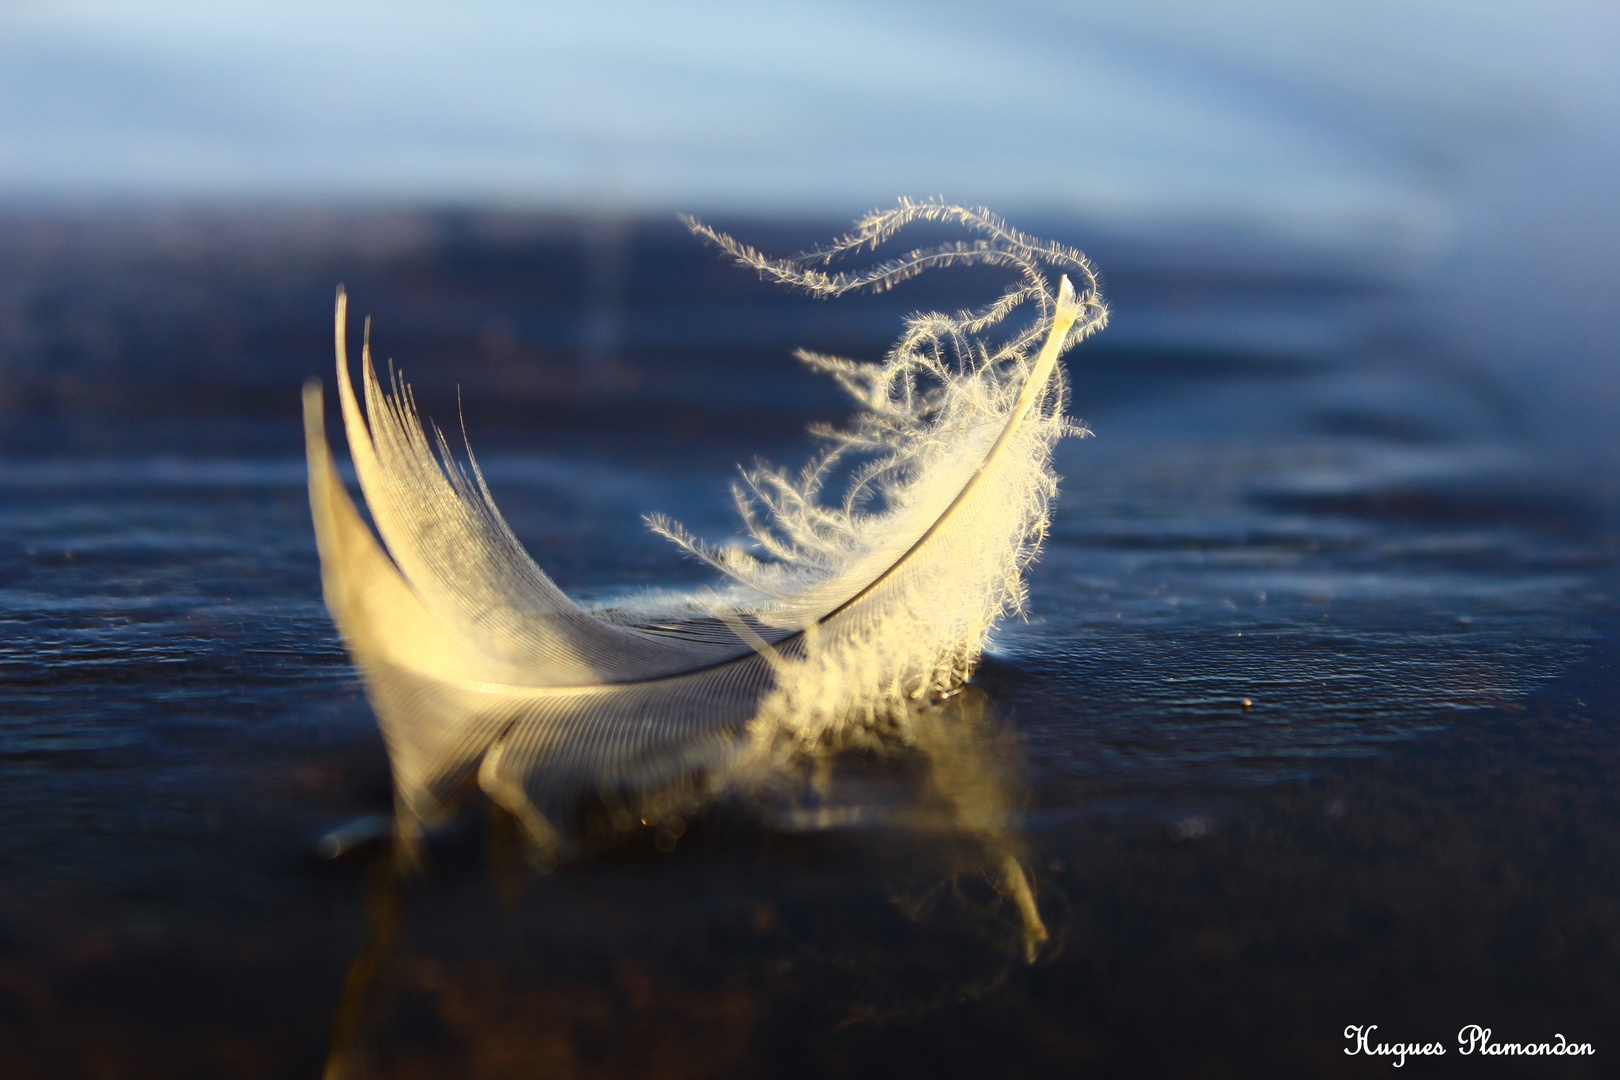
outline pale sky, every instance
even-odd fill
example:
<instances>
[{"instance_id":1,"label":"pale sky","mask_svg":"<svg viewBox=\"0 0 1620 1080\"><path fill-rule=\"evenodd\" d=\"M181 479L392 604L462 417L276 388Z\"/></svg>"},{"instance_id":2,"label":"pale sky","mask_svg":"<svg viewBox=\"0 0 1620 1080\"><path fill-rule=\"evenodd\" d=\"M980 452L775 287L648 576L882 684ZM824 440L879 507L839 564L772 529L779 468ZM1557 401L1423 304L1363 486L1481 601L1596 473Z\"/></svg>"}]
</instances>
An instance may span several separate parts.
<instances>
[{"instance_id":1,"label":"pale sky","mask_svg":"<svg viewBox=\"0 0 1620 1080\"><path fill-rule=\"evenodd\" d=\"M348 1L0 0L0 199L235 198L400 199L663 210L855 213L905 194L986 203L1005 213L1059 213L1129 220L1220 220L1308 236L1442 246L1461 206L1503 161L1614 115L1620 19L1611 5L1552 0L1537 3L1259 0L1137 0L1112 4L1033 0L854 3L785 4L753 0L561 3Z\"/></svg>"}]
</instances>

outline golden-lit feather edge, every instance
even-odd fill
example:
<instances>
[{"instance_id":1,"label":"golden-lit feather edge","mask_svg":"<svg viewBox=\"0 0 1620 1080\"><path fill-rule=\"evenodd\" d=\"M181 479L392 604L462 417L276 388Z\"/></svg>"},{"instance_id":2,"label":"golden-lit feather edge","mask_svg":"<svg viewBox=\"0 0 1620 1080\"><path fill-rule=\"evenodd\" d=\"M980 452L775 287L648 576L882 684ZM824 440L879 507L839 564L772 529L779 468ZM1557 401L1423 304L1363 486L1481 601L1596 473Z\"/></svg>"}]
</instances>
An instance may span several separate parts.
<instances>
[{"instance_id":1,"label":"golden-lit feather edge","mask_svg":"<svg viewBox=\"0 0 1620 1080\"><path fill-rule=\"evenodd\" d=\"M536 565L500 515L469 451L470 476L452 457L441 436L430 440L406 387L395 378L392 395L385 391L373 366L368 340L362 350L361 381L366 407L363 414L349 376L346 340L346 297L340 292L336 306L337 392L352 460L372 518L393 563L426 610L460 646L451 676L528 687L579 686L638 681L685 672L750 652L730 633L695 634L690 613L681 623L682 634L611 622L579 607Z\"/></svg>"}]
</instances>

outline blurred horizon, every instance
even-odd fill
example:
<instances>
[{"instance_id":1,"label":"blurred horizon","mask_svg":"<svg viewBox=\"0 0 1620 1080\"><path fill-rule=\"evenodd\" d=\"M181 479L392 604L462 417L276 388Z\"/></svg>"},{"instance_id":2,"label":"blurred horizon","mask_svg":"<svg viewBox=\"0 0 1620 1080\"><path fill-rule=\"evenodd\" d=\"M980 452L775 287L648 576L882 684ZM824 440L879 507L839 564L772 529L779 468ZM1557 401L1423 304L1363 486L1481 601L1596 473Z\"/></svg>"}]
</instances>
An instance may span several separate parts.
<instances>
[{"instance_id":1,"label":"blurred horizon","mask_svg":"<svg viewBox=\"0 0 1620 1080\"><path fill-rule=\"evenodd\" d=\"M190 294L195 316L237 305L254 261L298 249L286 273L312 273L308 288L328 297L341 263L429 250L467 226L511 260L543 248L598 298L573 333L576 352L624 311L630 276L658 280L625 238L666 231L676 210L809 240L901 195L985 205L1027 231L1053 233L1098 256L1107 283L1124 283L1108 341L1212 355L1344 356L1355 350L1422 352L1430 362L1467 367L1515 396L1534 433L1579 469L1620 464L1620 316L1609 298L1620 279L1620 82L1620 11L1595 2L1315 4L1249 0L1214 7L1178 0L1135 3L748 4L724 0L672 7L630 0L600 5L309 3L48 0L0 4L0 225L10 296L0 329L0 399L27 400L16 372L84 353L48 337L97 302L85 288ZM147 313L88 315L104 352L141 352L120 335ZM1132 289L1151 277L1180 299L1138 307ZM1321 279L1362 283L1322 305ZM93 251L105 276L65 263ZM1400 303L1360 304L1365 284ZM241 287L224 294L215 263Z\"/></svg>"},{"instance_id":2,"label":"blurred horizon","mask_svg":"<svg viewBox=\"0 0 1620 1080\"><path fill-rule=\"evenodd\" d=\"M750 4L716 0L676 8L631 0L592 6L349 2L215 5L180 0L128 3L54 0L0 4L0 200L8 203L138 199L454 202L513 208L850 216L905 195L993 205L1003 213L1103 217L1136 224L1211 221L1343 241L1374 228L1375 242L1428 249L1447 240L1457 212L1504 162L1611 125L1620 109L1620 81L1606 61L1620 42L1620 15L1598 4L1430 3L1356 5L1249 0L1215 9L1175 0L1141 3Z\"/></svg>"}]
</instances>

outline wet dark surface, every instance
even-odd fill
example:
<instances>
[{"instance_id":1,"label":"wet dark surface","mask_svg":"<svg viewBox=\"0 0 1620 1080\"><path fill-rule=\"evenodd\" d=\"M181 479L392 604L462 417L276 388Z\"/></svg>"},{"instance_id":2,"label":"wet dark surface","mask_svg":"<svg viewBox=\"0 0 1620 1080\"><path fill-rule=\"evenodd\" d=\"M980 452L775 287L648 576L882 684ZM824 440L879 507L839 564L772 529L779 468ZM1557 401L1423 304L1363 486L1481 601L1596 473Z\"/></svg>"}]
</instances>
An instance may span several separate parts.
<instances>
[{"instance_id":1,"label":"wet dark surface","mask_svg":"<svg viewBox=\"0 0 1620 1080\"><path fill-rule=\"evenodd\" d=\"M298 449L297 386L328 367L331 289L340 278L435 415L453 425L459 382L470 435L513 528L565 589L587 598L708 580L641 524L641 513L664 510L715 540L733 532L725 488L736 462L804 456L803 423L838 414L839 400L786 356L794 345L874 355L911 307L971 303L970 279L840 306L775 296L665 227L448 214L348 220L335 213L299 227L238 218L125 222L7 219L0 230L11 297L0 345L0 1058L16 1076L315 1076L329 1058L385 1076L1363 1076L1390 1069L1389 1059L1345 1056L1345 1025L1378 1024L1381 1039L1445 1043L1448 1055L1403 1066L1427 1074L1603 1076L1620 1003L1620 649L1612 513L1594 493L1603 478L1566 475L1516 419L1514 391L1422 335L1400 284L1329 261L1248 253L1226 272L1190 242L1180 261L1117 237L1092 245L1114 299L1115 328L1069 357L1076 413L1097 433L1060 449L1064 486L1043 558L1030 576L1030 619L1003 628L946 748L840 761L820 816L734 798L687 813L678 839L636 826L552 875L528 869L505 821L474 810L433 844L430 871L400 884L383 848L326 863L314 841L334 825L390 806L384 750L322 603ZM1597 1057L1525 1062L1458 1056L1456 1029L1474 1022L1509 1040L1593 1042ZM925 792L982 787L1019 809L995 834L946 826ZM1020 851L1052 939L1029 965L1019 915L994 860ZM823 229L760 225L761 244L796 247Z\"/></svg>"}]
</instances>

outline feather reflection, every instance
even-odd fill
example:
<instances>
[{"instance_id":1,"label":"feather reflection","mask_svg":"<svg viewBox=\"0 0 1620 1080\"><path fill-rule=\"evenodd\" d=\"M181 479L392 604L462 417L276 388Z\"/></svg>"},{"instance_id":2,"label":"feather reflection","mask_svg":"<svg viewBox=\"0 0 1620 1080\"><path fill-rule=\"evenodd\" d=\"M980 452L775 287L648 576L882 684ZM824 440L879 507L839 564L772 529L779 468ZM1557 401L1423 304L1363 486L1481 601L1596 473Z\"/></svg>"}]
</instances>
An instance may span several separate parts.
<instances>
[{"instance_id":1,"label":"feather reflection","mask_svg":"<svg viewBox=\"0 0 1620 1080\"><path fill-rule=\"evenodd\" d=\"M785 1016L810 1017L824 1031L921 1015L981 996L1053 947L1016 823L1020 789L1016 740L975 686L914 712L906 736L869 730L815 753L786 753L771 774L710 804L679 788L641 795L599 794L581 811L579 848L592 856L557 873L521 823L491 803L482 808L484 829L429 838L426 874L415 874L388 837L368 854L367 938L352 963L333 1022L328 1080L375 1075L504 1075L536 1070L590 1076L728 1074L748 1060L753 1039Z\"/></svg>"}]
</instances>

